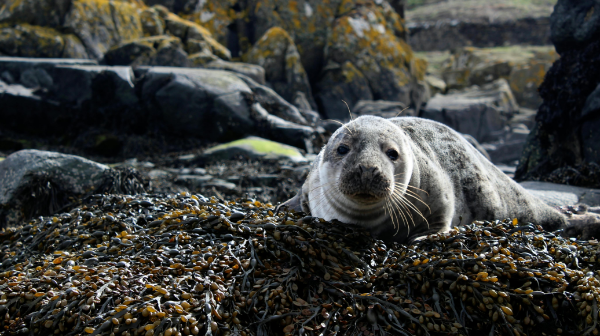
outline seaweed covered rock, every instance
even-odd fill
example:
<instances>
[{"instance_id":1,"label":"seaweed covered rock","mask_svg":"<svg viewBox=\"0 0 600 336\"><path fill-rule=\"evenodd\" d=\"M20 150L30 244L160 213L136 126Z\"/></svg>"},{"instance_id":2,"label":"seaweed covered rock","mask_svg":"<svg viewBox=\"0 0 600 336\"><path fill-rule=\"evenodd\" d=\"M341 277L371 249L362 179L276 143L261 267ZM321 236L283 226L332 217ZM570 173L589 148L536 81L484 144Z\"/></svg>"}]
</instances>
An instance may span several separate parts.
<instances>
[{"instance_id":1,"label":"seaweed covered rock","mask_svg":"<svg viewBox=\"0 0 600 336\"><path fill-rule=\"evenodd\" d=\"M430 236L413 246L387 246L356 226L324 221L297 213L273 213L273 205L246 198L224 201L186 193L172 195L95 195L70 211L32 220L0 233L0 288L6 318L0 324L8 332L41 334L51 330L59 330L57 334L179 334L304 335L307 330L326 334L343 332L348 335L468 334L470 330L492 335L528 334L532 335L592 333L597 326L587 306L598 306L598 278L597 240L570 240L542 230L534 224L518 223L513 220L480 221Z\"/></svg>"},{"instance_id":2,"label":"seaweed covered rock","mask_svg":"<svg viewBox=\"0 0 600 336\"><path fill-rule=\"evenodd\" d=\"M288 101L292 101L297 92L301 92L305 95L313 109L316 108L312 95L310 84L307 75L301 62L301 58L293 40L287 32L279 27L273 27L266 32L254 45L250 51L244 57L246 62L259 65L265 69L265 79L276 92Z\"/></svg>"},{"instance_id":3,"label":"seaweed covered rock","mask_svg":"<svg viewBox=\"0 0 600 336\"><path fill-rule=\"evenodd\" d=\"M600 81L600 42L592 37L600 35L600 26L597 19L597 3L591 1L577 2L560 0L552 16L553 40L561 56L553 65L546 75L545 79L539 90L543 101L536 116L536 122L522 154L515 178L523 180L544 180L552 175L561 175L555 170L568 167L575 169L576 166L600 162L600 139L596 130L600 127L600 107L595 103Z\"/></svg>"}]
</instances>

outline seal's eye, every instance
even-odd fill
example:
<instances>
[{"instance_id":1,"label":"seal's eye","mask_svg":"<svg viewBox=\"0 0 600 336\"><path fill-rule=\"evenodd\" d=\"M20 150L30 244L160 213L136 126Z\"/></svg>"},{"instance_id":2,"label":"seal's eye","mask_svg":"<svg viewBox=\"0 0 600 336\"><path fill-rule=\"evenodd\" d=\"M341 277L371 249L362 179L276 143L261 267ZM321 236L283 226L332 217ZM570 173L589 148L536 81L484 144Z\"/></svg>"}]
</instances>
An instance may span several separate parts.
<instances>
[{"instance_id":1,"label":"seal's eye","mask_svg":"<svg viewBox=\"0 0 600 336\"><path fill-rule=\"evenodd\" d=\"M344 145L340 145L337 149L338 154L343 155L347 154L350 150L348 146Z\"/></svg>"},{"instance_id":2,"label":"seal's eye","mask_svg":"<svg viewBox=\"0 0 600 336\"><path fill-rule=\"evenodd\" d=\"M386 155L393 161L395 161L397 160L399 155L397 151L393 149L390 149L386 151Z\"/></svg>"}]
</instances>

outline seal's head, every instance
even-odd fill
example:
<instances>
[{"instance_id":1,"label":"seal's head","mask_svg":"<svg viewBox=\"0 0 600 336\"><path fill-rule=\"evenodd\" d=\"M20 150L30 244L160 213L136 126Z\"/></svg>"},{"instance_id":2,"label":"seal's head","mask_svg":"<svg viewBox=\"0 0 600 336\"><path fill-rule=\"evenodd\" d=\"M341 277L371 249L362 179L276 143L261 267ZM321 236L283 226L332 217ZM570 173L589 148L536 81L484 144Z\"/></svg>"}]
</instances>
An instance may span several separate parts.
<instances>
[{"instance_id":1,"label":"seal's head","mask_svg":"<svg viewBox=\"0 0 600 336\"><path fill-rule=\"evenodd\" d=\"M394 195L405 190L410 180L414 162L406 134L396 125L383 118L371 116L363 116L339 128L332 136L321 152L319 167L315 172L319 176L313 176L309 188L309 201L312 214L327 219L337 219L341 221L370 226L380 225L386 218L386 207L394 204Z\"/></svg>"}]
</instances>

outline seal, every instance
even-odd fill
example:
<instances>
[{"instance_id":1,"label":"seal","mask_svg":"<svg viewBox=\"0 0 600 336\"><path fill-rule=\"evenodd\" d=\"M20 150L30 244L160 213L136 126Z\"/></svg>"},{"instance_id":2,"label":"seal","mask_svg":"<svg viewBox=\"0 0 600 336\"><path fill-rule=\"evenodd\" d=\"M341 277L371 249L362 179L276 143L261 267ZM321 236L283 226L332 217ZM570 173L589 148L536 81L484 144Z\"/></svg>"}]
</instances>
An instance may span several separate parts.
<instances>
[{"instance_id":1,"label":"seal","mask_svg":"<svg viewBox=\"0 0 600 336\"><path fill-rule=\"evenodd\" d=\"M343 223L356 224L369 228L374 237L388 242L411 243L430 234L447 231L452 227L478 220L517 218L519 222L529 222L541 225L547 230L555 230L567 225L566 217L531 194L497 168L478 151L461 135L447 126L434 121L413 117L401 117L386 119L374 116L362 116L339 128L320 151L299 193L281 206L328 220L338 220Z\"/></svg>"}]
</instances>

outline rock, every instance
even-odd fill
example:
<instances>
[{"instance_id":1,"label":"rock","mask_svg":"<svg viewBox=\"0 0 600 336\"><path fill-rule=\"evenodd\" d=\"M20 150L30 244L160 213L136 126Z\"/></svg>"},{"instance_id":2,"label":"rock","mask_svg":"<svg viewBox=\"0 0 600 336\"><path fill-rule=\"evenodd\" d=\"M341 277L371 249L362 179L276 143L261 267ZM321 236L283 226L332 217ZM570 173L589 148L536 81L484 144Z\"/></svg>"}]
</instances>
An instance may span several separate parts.
<instances>
[{"instance_id":1,"label":"rock","mask_svg":"<svg viewBox=\"0 0 600 336\"><path fill-rule=\"evenodd\" d=\"M354 106L359 100L373 100L373 95L369 87L369 82L365 77L349 60L340 65L331 61L323 70L323 76L316 85L316 101L320 109L324 116L330 119L341 120L349 120L348 107L344 101L350 106Z\"/></svg>"},{"instance_id":2,"label":"rock","mask_svg":"<svg viewBox=\"0 0 600 336\"><path fill-rule=\"evenodd\" d=\"M185 20L172 13L168 13L165 19L166 27L168 32L181 39L182 43L186 43L188 39L192 39L206 42L211 48L212 53L222 59L227 60L231 60L231 54L229 50L215 40L210 32L203 27L193 22Z\"/></svg>"},{"instance_id":3,"label":"rock","mask_svg":"<svg viewBox=\"0 0 600 336\"><path fill-rule=\"evenodd\" d=\"M503 78L507 80L518 103L526 107L537 109L541 102L537 89L542 82L545 74L551 65L558 56L552 47L520 46L516 47L484 48L465 47L457 49L453 54L442 54L435 52L424 54L432 66L433 74L442 78L450 89L459 89L474 85L482 85Z\"/></svg>"},{"instance_id":4,"label":"rock","mask_svg":"<svg viewBox=\"0 0 600 336\"><path fill-rule=\"evenodd\" d=\"M92 58L101 59L106 51L111 47L118 44L122 41L138 39L143 36L142 26L140 20L139 13L140 9L137 5L123 1L109 1L99 0L95 1L83 0L72 0L69 11L65 16L63 25L64 27L76 32Z\"/></svg>"},{"instance_id":5,"label":"rock","mask_svg":"<svg viewBox=\"0 0 600 336\"><path fill-rule=\"evenodd\" d=\"M178 38L166 35L162 35L139 39L122 44L112 48L105 54L104 61L108 65L155 66L166 66L189 67L191 64L181 42Z\"/></svg>"},{"instance_id":6,"label":"rock","mask_svg":"<svg viewBox=\"0 0 600 336\"><path fill-rule=\"evenodd\" d=\"M145 36L157 36L165 34L165 22L159 10L155 7L154 7L144 9L140 15L140 20L142 25L142 29Z\"/></svg>"},{"instance_id":7,"label":"rock","mask_svg":"<svg viewBox=\"0 0 600 336\"><path fill-rule=\"evenodd\" d=\"M414 56L409 46L401 39L395 35L395 30L390 28L389 23L382 13L374 8L359 7L350 14L343 16L336 20L327 43L328 49L328 59L339 64L349 61L362 73L367 80L374 99L402 102L413 107L418 111L423 100L424 88L416 82L424 80L426 65L425 61Z\"/></svg>"},{"instance_id":8,"label":"rock","mask_svg":"<svg viewBox=\"0 0 600 336\"><path fill-rule=\"evenodd\" d=\"M244 60L250 63L259 65L266 70L265 74L265 78L273 89L287 101L291 101L297 92L302 92L306 97L311 105L311 108L317 108L313 99L308 77L301 62L301 58L293 40L287 32L279 27L273 27L266 32L254 45L247 54L244 55Z\"/></svg>"},{"instance_id":9,"label":"rock","mask_svg":"<svg viewBox=\"0 0 600 336\"><path fill-rule=\"evenodd\" d=\"M243 75L238 75L238 77L246 83L253 91L252 100L258 102L272 114L285 120L304 125L309 124L300 111L293 105L288 102L280 96L273 90L266 86L259 84L248 77Z\"/></svg>"},{"instance_id":10,"label":"rock","mask_svg":"<svg viewBox=\"0 0 600 336\"><path fill-rule=\"evenodd\" d=\"M573 167L586 163L600 163L600 141L597 130L600 125L600 112L592 108L596 89L600 83L600 40L591 40L587 45L572 44L573 49L561 50L561 58L556 61L547 73L539 91L543 101L535 118L536 122L524 148L515 178L522 180L543 180L556 170L565 167ZM553 17L553 20L572 20L567 12L557 11L557 15L564 15L565 18ZM566 6L562 0L557 7ZM593 14L590 19L596 18ZM597 30L600 34L600 26Z\"/></svg>"},{"instance_id":11,"label":"rock","mask_svg":"<svg viewBox=\"0 0 600 336\"><path fill-rule=\"evenodd\" d=\"M1 225L10 225L31 214L23 214L35 205L28 203L37 201L45 203L35 206L41 208L47 206L45 213L52 214L66 204L67 197L75 195L80 196L99 187L103 182L110 167L77 156L37 150L22 150L10 155L4 160L0 162L0 206L2 214L0 221ZM46 185L40 184L42 181L52 186L45 190ZM46 193L38 194L42 191Z\"/></svg>"},{"instance_id":12,"label":"rock","mask_svg":"<svg viewBox=\"0 0 600 336\"><path fill-rule=\"evenodd\" d=\"M426 75L428 76L425 76L425 81L429 88L430 92L432 96L436 95L438 93L444 94L448 88L445 81L435 76L430 75Z\"/></svg>"},{"instance_id":13,"label":"rock","mask_svg":"<svg viewBox=\"0 0 600 336\"><path fill-rule=\"evenodd\" d=\"M275 115L268 113L266 109L262 107L260 103L254 103L251 109L253 119L257 121L256 127L258 131L258 133L268 138L294 146L306 149L307 152L311 154L315 152L315 144L317 132L318 131L308 126L299 125L281 118ZM317 149L322 145L322 143L318 143Z\"/></svg>"},{"instance_id":14,"label":"rock","mask_svg":"<svg viewBox=\"0 0 600 336\"><path fill-rule=\"evenodd\" d=\"M507 132L506 127L511 116L519 110L506 80L501 79L495 82L479 87L475 86L463 91L450 93L444 96L439 94L433 97L426 105L419 117L435 120L443 123L462 133L470 134L480 142L489 142L498 140Z\"/></svg>"},{"instance_id":15,"label":"rock","mask_svg":"<svg viewBox=\"0 0 600 336\"><path fill-rule=\"evenodd\" d=\"M533 18L528 17L498 22L465 22L460 19L444 20L433 22L414 22L409 20L408 28L409 32L409 43L416 51L450 50L466 46L473 46L482 48L499 47L510 45L546 45L550 43L549 27L550 23L548 17Z\"/></svg>"},{"instance_id":16,"label":"rock","mask_svg":"<svg viewBox=\"0 0 600 336\"><path fill-rule=\"evenodd\" d=\"M313 110L306 96L303 92L297 91L293 99L293 105L297 107L301 114L307 121L311 126L315 126L321 120L319 113Z\"/></svg>"},{"instance_id":17,"label":"rock","mask_svg":"<svg viewBox=\"0 0 600 336\"><path fill-rule=\"evenodd\" d=\"M408 108L404 103L398 102L394 102L378 100L378 101L365 100L361 100L352 108L352 112L356 117L364 115L374 115L379 116L385 118L391 118L399 116L415 116L414 110Z\"/></svg>"},{"instance_id":18,"label":"rock","mask_svg":"<svg viewBox=\"0 0 600 336\"><path fill-rule=\"evenodd\" d=\"M519 182L525 189L551 206L557 206L574 205L578 203L583 203L593 207L600 206L600 189L592 189L545 182L529 181Z\"/></svg>"},{"instance_id":19,"label":"rock","mask_svg":"<svg viewBox=\"0 0 600 336\"><path fill-rule=\"evenodd\" d=\"M176 68L157 68L149 68L145 74L142 89L142 101L146 102L146 107L163 120L171 132L194 134L202 130L202 137L216 141L229 140L244 134L248 134L255 128L255 123L250 116L249 107L241 93L251 94L252 90L246 83L231 73L225 71L215 70Z\"/></svg>"},{"instance_id":20,"label":"rock","mask_svg":"<svg viewBox=\"0 0 600 336\"><path fill-rule=\"evenodd\" d=\"M218 41L227 46L236 58L250 53L257 40L273 29L285 31L292 38L300 57L300 61L315 92L325 92L320 88L327 88L332 78L325 72L333 62L342 67L347 60L363 75L351 79L365 78L374 90L368 95L345 88L345 99L351 106L361 99L371 100L378 99L411 103L411 94L415 99L414 106L420 107L422 99L419 86L413 84L424 79L425 64L413 57L412 51L403 39L406 34L403 20L387 0L349 1L338 1L303 0L297 1L268 0L257 2L217 2L207 1L185 6L184 17L206 27ZM346 105L339 101L340 92L334 92L330 89L320 98L314 97L320 112L329 118L337 118L335 111ZM356 35L349 23L349 18L358 24L361 36ZM157 0L154 2L173 5L177 1ZM361 82L351 86L372 89ZM340 84L352 82L332 81ZM268 74L270 67L264 66ZM362 29L372 25L372 29ZM354 100L349 98L358 94ZM308 95L308 91L300 90ZM290 100L286 93L285 98Z\"/></svg>"},{"instance_id":21,"label":"rock","mask_svg":"<svg viewBox=\"0 0 600 336\"><path fill-rule=\"evenodd\" d=\"M0 3L0 23L22 23L39 26L58 28L62 26L64 19L70 8L72 0L26 0L22 1L6 0Z\"/></svg>"},{"instance_id":22,"label":"rock","mask_svg":"<svg viewBox=\"0 0 600 336\"><path fill-rule=\"evenodd\" d=\"M0 27L0 50L4 53L11 56L32 57L39 57L58 58L62 57L69 58L90 58L84 46L78 38L72 34L63 34L52 28L34 26L27 24L18 24L10 27Z\"/></svg>"},{"instance_id":23,"label":"rock","mask_svg":"<svg viewBox=\"0 0 600 336\"><path fill-rule=\"evenodd\" d=\"M549 18L555 2L549 1L517 2L503 1L503 3L479 1L474 2L464 1L440 0L442 1L427 1L403 2L407 8L405 18L408 23L409 36L408 41L414 49L420 51L451 50L467 46L484 47L504 47L512 45L550 45L550 39Z\"/></svg>"},{"instance_id":24,"label":"rock","mask_svg":"<svg viewBox=\"0 0 600 336\"><path fill-rule=\"evenodd\" d=\"M581 117L583 117L590 116L599 111L600 111L600 83L596 88L587 98L581 112Z\"/></svg>"},{"instance_id":25,"label":"rock","mask_svg":"<svg viewBox=\"0 0 600 336\"><path fill-rule=\"evenodd\" d=\"M572 1L566 0L559 0L554 8L554 11L550 17L551 33L551 39L558 53L562 54L573 49L578 49L584 47L597 40L600 36L600 4L593 0Z\"/></svg>"},{"instance_id":26,"label":"rock","mask_svg":"<svg viewBox=\"0 0 600 336\"><path fill-rule=\"evenodd\" d=\"M261 66L258 65L239 62L230 62L219 59L216 59L201 66L202 68L220 70L225 70L235 72L246 76L250 78L260 84L265 85L265 69Z\"/></svg>"},{"instance_id":27,"label":"rock","mask_svg":"<svg viewBox=\"0 0 600 336\"><path fill-rule=\"evenodd\" d=\"M246 138L223 144L210 148L203 152L202 157L205 160L210 162L224 160L233 160L240 156L253 159L264 159L287 160L295 162L301 162L306 161L303 155L297 148L258 137L248 137Z\"/></svg>"},{"instance_id":28,"label":"rock","mask_svg":"<svg viewBox=\"0 0 600 336\"><path fill-rule=\"evenodd\" d=\"M319 117L312 111L301 112L270 89L241 74L218 70L159 67L137 67L135 72L129 66L98 66L94 61L82 60L69 60L0 58L0 75L14 83L0 85L0 117L3 121L0 128L35 136L66 136L75 147L103 155L137 155L129 150L156 143L156 134L186 141L228 141L249 135L258 135L311 150L315 146L321 146L316 137L317 130L308 124L315 125ZM250 108L253 104L263 104L260 109ZM310 123L304 116L313 118Z\"/></svg>"}]
</instances>

